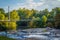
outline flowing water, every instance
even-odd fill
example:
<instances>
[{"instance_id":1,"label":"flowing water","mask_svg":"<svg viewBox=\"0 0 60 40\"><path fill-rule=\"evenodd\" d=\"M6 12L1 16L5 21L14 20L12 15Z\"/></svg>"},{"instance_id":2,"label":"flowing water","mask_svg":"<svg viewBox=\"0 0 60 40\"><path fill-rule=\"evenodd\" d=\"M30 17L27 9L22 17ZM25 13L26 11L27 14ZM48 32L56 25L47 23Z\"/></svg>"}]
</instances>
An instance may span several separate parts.
<instances>
[{"instance_id":1,"label":"flowing water","mask_svg":"<svg viewBox=\"0 0 60 40\"><path fill-rule=\"evenodd\" d=\"M38 40L60 40L60 30L55 29L49 30L44 29L46 28L37 28L35 29L28 29L22 30L12 33L7 33L7 37L12 38L18 40L29 40L27 39L35 40L35 39ZM0 35L6 35L6 33L4 32L0 32ZM31 39L31 38L32 38L33 39Z\"/></svg>"}]
</instances>

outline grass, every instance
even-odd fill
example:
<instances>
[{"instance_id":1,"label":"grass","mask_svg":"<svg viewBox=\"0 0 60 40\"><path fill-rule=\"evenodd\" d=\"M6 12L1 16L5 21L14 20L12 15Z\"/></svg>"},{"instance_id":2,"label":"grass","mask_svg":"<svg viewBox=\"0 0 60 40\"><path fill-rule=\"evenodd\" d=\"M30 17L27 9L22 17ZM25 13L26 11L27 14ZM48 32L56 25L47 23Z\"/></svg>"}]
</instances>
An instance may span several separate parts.
<instances>
[{"instance_id":1,"label":"grass","mask_svg":"<svg viewBox=\"0 0 60 40\"><path fill-rule=\"evenodd\" d=\"M0 36L0 40L13 40L15 39L8 38L4 36Z\"/></svg>"}]
</instances>

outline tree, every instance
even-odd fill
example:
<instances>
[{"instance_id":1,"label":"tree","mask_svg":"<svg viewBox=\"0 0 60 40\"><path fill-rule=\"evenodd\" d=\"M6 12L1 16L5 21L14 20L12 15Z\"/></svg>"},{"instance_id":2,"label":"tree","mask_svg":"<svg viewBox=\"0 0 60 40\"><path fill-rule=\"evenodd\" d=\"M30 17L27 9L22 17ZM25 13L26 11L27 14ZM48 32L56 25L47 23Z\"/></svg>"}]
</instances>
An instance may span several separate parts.
<instances>
[{"instance_id":1,"label":"tree","mask_svg":"<svg viewBox=\"0 0 60 40\"><path fill-rule=\"evenodd\" d=\"M0 20L4 20L5 19L5 15L1 13L3 12L0 12L0 13Z\"/></svg>"},{"instance_id":2,"label":"tree","mask_svg":"<svg viewBox=\"0 0 60 40\"><path fill-rule=\"evenodd\" d=\"M6 11L2 8L0 8L0 13L4 14L5 12Z\"/></svg>"},{"instance_id":3,"label":"tree","mask_svg":"<svg viewBox=\"0 0 60 40\"><path fill-rule=\"evenodd\" d=\"M46 23L47 22L47 18L44 14L42 17L42 22Z\"/></svg>"},{"instance_id":4,"label":"tree","mask_svg":"<svg viewBox=\"0 0 60 40\"><path fill-rule=\"evenodd\" d=\"M40 21L41 21L39 17L35 17L33 16L31 21L29 23L30 28L35 28L40 27Z\"/></svg>"},{"instance_id":5,"label":"tree","mask_svg":"<svg viewBox=\"0 0 60 40\"><path fill-rule=\"evenodd\" d=\"M55 19L54 17L55 23L55 28L60 29L60 14L56 14Z\"/></svg>"},{"instance_id":6,"label":"tree","mask_svg":"<svg viewBox=\"0 0 60 40\"><path fill-rule=\"evenodd\" d=\"M0 31L6 31L7 29L7 27L4 27L4 26L0 24Z\"/></svg>"},{"instance_id":7,"label":"tree","mask_svg":"<svg viewBox=\"0 0 60 40\"><path fill-rule=\"evenodd\" d=\"M0 10L0 28L2 28L2 30L5 30L6 27L4 22L5 20L5 14L3 9L1 7Z\"/></svg>"},{"instance_id":8,"label":"tree","mask_svg":"<svg viewBox=\"0 0 60 40\"><path fill-rule=\"evenodd\" d=\"M47 18L44 14L42 17L42 23L44 26L45 27L46 26Z\"/></svg>"},{"instance_id":9,"label":"tree","mask_svg":"<svg viewBox=\"0 0 60 40\"><path fill-rule=\"evenodd\" d=\"M17 21L18 21L20 16L18 14L16 10L13 10L10 14L10 22L6 23L9 25L5 25L9 27L8 29L12 30L16 30L17 25L16 22Z\"/></svg>"},{"instance_id":10,"label":"tree","mask_svg":"<svg viewBox=\"0 0 60 40\"><path fill-rule=\"evenodd\" d=\"M20 16L21 19L24 19L26 15L25 12L26 9L24 7L23 9L19 8L17 11L19 16Z\"/></svg>"},{"instance_id":11,"label":"tree","mask_svg":"<svg viewBox=\"0 0 60 40\"><path fill-rule=\"evenodd\" d=\"M13 10L10 14L10 21L18 21L20 16L18 14L16 10Z\"/></svg>"},{"instance_id":12,"label":"tree","mask_svg":"<svg viewBox=\"0 0 60 40\"><path fill-rule=\"evenodd\" d=\"M10 21L8 25L9 26L8 29L11 30L16 30L16 26L17 26L16 22L12 22Z\"/></svg>"},{"instance_id":13,"label":"tree","mask_svg":"<svg viewBox=\"0 0 60 40\"><path fill-rule=\"evenodd\" d=\"M27 10L25 11L26 15L26 19L27 17L28 19L33 15L33 11L29 10Z\"/></svg>"}]
</instances>

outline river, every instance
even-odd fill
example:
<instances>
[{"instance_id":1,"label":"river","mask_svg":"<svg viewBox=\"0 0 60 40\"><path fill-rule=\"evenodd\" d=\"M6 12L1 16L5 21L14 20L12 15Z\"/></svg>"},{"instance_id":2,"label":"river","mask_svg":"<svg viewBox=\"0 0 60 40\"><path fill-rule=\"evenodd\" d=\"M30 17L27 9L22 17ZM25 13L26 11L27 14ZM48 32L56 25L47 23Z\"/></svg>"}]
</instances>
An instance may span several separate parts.
<instances>
[{"instance_id":1,"label":"river","mask_svg":"<svg viewBox=\"0 0 60 40\"><path fill-rule=\"evenodd\" d=\"M47 30L46 28L34 28L30 29L18 30L16 32L12 33L8 33L7 32L7 37L12 38L18 40L30 40L28 39L32 40L36 40L34 39L39 40L60 40L60 30L56 29ZM0 32L0 36L1 35L5 36L6 34L5 32ZM13 31L12 30L12 32L13 32Z\"/></svg>"}]
</instances>

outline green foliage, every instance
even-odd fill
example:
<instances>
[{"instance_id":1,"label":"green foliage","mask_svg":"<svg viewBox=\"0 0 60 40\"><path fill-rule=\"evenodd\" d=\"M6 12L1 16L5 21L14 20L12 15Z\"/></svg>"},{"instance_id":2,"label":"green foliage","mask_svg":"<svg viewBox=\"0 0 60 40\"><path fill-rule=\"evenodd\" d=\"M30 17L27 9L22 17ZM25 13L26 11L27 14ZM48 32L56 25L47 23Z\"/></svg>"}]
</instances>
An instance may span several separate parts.
<instances>
[{"instance_id":1,"label":"green foliage","mask_svg":"<svg viewBox=\"0 0 60 40\"><path fill-rule=\"evenodd\" d=\"M0 31L6 31L7 29L7 27L4 27L4 26L0 24Z\"/></svg>"},{"instance_id":2,"label":"green foliage","mask_svg":"<svg viewBox=\"0 0 60 40\"><path fill-rule=\"evenodd\" d=\"M33 10L25 9L26 8L21 9L21 8L17 10L14 10L10 12L10 21L0 21L0 24L4 26L2 27L7 27L7 28L12 30L16 30L17 26L18 28L19 26L24 24L27 25L26 22L21 22L20 20L21 20L24 19L22 20L27 19L25 20L32 19L29 21L27 21L29 28L32 28L43 27L47 25L47 22L50 22L55 20L51 20L49 19L54 19L58 13L59 15L60 13L60 8L57 7L53 9L49 12L48 9L45 9L40 11L32 9ZM9 20L8 17L8 13L5 13L4 9L0 8L0 20ZM23 27L21 28L25 28L27 27ZM18 20L20 21L18 22L17 23ZM22 23L22 24L21 25L21 23Z\"/></svg>"},{"instance_id":3,"label":"green foliage","mask_svg":"<svg viewBox=\"0 0 60 40\"><path fill-rule=\"evenodd\" d=\"M0 20L4 20L5 19L5 15L1 13L3 12L0 12L0 13Z\"/></svg>"},{"instance_id":4,"label":"green foliage","mask_svg":"<svg viewBox=\"0 0 60 40\"><path fill-rule=\"evenodd\" d=\"M47 22L47 18L44 14L42 17L42 22L46 23Z\"/></svg>"},{"instance_id":5,"label":"green foliage","mask_svg":"<svg viewBox=\"0 0 60 40\"><path fill-rule=\"evenodd\" d=\"M16 25L17 27L16 21L19 21L20 20L20 16L19 16L17 11L16 10L12 10L14 11L10 12L10 22L6 23L9 25L5 25L9 27L7 28L10 30L16 30Z\"/></svg>"},{"instance_id":6,"label":"green foliage","mask_svg":"<svg viewBox=\"0 0 60 40\"><path fill-rule=\"evenodd\" d=\"M9 37L0 36L0 40L14 40L16 39L7 38Z\"/></svg>"},{"instance_id":7,"label":"green foliage","mask_svg":"<svg viewBox=\"0 0 60 40\"><path fill-rule=\"evenodd\" d=\"M4 9L0 8L0 13L4 14L5 13Z\"/></svg>"},{"instance_id":8,"label":"green foliage","mask_svg":"<svg viewBox=\"0 0 60 40\"><path fill-rule=\"evenodd\" d=\"M4 14L0 14L0 20L4 20L5 18Z\"/></svg>"},{"instance_id":9,"label":"green foliage","mask_svg":"<svg viewBox=\"0 0 60 40\"><path fill-rule=\"evenodd\" d=\"M19 18L18 14L16 10L13 10L10 14L10 20L13 21L18 21L19 19Z\"/></svg>"}]
</instances>

